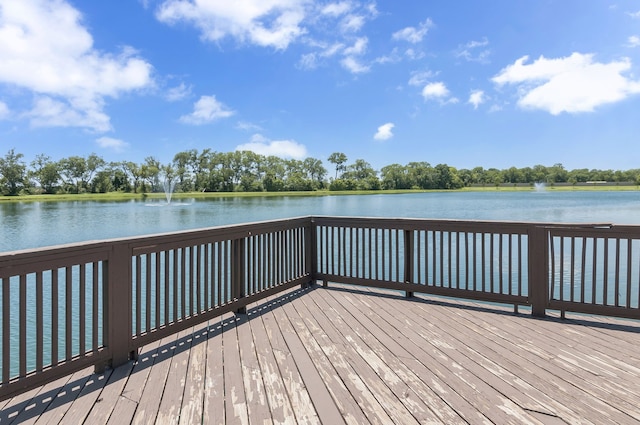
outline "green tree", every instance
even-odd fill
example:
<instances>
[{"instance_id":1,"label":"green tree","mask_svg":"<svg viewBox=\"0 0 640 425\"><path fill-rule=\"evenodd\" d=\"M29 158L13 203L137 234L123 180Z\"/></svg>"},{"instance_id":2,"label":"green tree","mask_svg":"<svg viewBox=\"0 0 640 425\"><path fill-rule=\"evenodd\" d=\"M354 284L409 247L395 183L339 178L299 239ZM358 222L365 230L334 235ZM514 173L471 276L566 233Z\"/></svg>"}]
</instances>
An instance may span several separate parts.
<instances>
[{"instance_id":1,"label":"green tree","mask_svg":"<svg viewBox=\"0 0 640 425\"><path fill-rule=\"evenodd\" d=\"M78 156L73 156L61 159L58 164L59 164L60 174L65 186L65 191L70 191L76 193L80 193L82 190L82 183L87 173L87 166L85 158Z\"/></svg>"},{"instance_id":2,"label":"green tree","mask_svg":"<svg viewBox=\"0 0 640 425\"><path fill-rule=\"evenodd\" d=\"M140 170L142 179L149 184L152 193L153 192L160 191L161 189L160 177L161 165L159 161L152 156L150 156L145 158L145 163L141 165L141 170Z\"/></svg>"},{"instance_id":3,"label":"green tree","mask_svg":"<svg viewBox=\"0 0 640 425\"><path fill-rule=\"evenodd\" d=\"M26 179L26 166L22 159L24 154L16 153L14 149L10 149L4 158L0 158L0 186L4 194L13 196L18 195L21 189L24 188Z\"/></svg>"},{"instance_id":4,"label":"green tree","mask_svg":"<svg viewBox=\"0 0 640 425\"><path fill-rule=\"evenodd\" d=\"M427 162L411 162L406 166L408 175L410 187L416 187L422 189L434 189L439 187L436 181L436 172L432 166Z\"/></svg>"},{"instance_id":5,"label":"green tree","mask_svg":"<svg viewBox=\"0 0 640 425\"><path fill-rule=\"evenodd\" d=\"M321 189L324 185L324 181L326 177L327 171L323 165L321 160L315 158L307 157L303 162L303 166L309 179L313 182L313 190Z\"/></svg>"},{"instance_id":6,"label":"green tree","mask_svg":"<svg viewBox=\"0 0 640 425\"><path fill-rule=\"evenodd\" d=\"M60 175L58 163L52 161L50 157L44 154L40 154L36 156L35 160L30 163L31 169L28 174L29 178L35 180L40 186L42 191L48 194L55 193L60 181Z\"/></svg>"},{"instance_id":7,"label":"green tree","mask_svg":"<svg viewBox=\"0 0 640 425\"><path fill-rule=\"evenodd\" d=\"M411 182L406 167L396 163L383 167L381 170L382 188L390 190L399 189L409 189L411 186Z\"/></svg>"},{"instance_id":8,"label":"green tree","mask_svg":"<svg viewBox=\"0 0 640 425\"><path fill-rule=\"evenodd\" d=\"M343 153L339 152L334 152L328 157L328 161L333 164L335 165L335 179L339 178L338 177L338 172L340 171L344 171L346 167L343 165L345 164L347 160L347 156Z\"/></svg>"}]
</instances>

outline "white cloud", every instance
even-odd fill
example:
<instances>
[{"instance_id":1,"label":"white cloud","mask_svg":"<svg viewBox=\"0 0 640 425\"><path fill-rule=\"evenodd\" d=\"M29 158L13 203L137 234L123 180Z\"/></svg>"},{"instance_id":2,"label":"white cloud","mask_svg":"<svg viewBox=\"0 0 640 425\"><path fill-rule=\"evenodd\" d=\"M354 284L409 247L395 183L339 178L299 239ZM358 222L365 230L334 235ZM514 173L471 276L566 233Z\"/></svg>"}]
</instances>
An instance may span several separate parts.
<instances>
[{"instance_id":1,"label":"white cloud","mask_svg":"<svg viewBox=\"0 0 640 425\"><path fill-rule=\"evenodd\" d=\"M215 96L202 96L194 105L194 110L191 114L182 116L180 119L181 122L189 124L198 125L209 123L219 119L229 117L235 114L235 111L227 108L227 106L217 100Z\"/></svg>"},{"instance_id":2,"label":"white cloud","mask_svg":"<svg viewBox=\"0 0 640 425\"><path fill-rule=\"evenodd\" d=\"M305 146L292 140L288 140L272 141L259 134L255 134L249 143L239 145L236 147L236 151L251 151L261 155L269 156L271 155L283 158L304 159L307 155L307 151Z\"/></svg>"},{"instance_id":3,"label":"white cloud","mask_svg":"<svg viewBox=\"0 0 640 425\"><path fill-rule=\"evenodd\" d=\"M321 13L325 15L329 15L335 17L340 16L350 11L352 7L351 3L347 2L339 2L337 3L332 3L328 4L322 8Z\"/></svg>"},{"instance_id":4,"label":"white cloud","mask_svg":"<svg viewBox=\"0 0 640 425\"><path fill-rule=\"evenodd\" d=\"M346 69L355 74L368 72L371 68L367 65L364 65L358 57L364 54L367 51L368 37L358 37L352 46L345 48L342 53L346 56L341 61L341 65Z\"/></svg>"},{"instance_id":5,"label":"white cloud","mask_svg":"<svg viewBox=\"0 0 640 425\"><path fill-rule=\"evenodd\" d=\"M635 35L634 36L630 36L628 39L628 46L631 47L636 47L640 46L640 37Z\"/></svg>"},{"instance_id":6,"label":"white cloud","mask_svg":"<svg viewBox=\"0 0 640 425\"><path fill-rule=\"evenodd\" d=\"M311 70L317 68L318 64L317 53L308 53L302 55L297 63L297 67L304 70Z\"/></svg>"},{"instance_id":7,"label":"white cloud","mask_svg":"<svg viewBox=\"0 0 640 425\"><path fill-rule=\"evenodd\" d=\"M342 59L341 62L342 66L349 71L354 74L365 73L369 71L370 67L361 63L358 59L351 56L349 56Z\"/></svg>"},{"instance_id":8,"label":"white cloud","mask_svg":"<svg viewBox=\"0 0 640 425\"><path fill-rule=\"evenodd\" d=\"M0 101L0 120L7 118L9 116L10 112L9 108L4 102Z\"/></svg>"},{"instance_id":9,"label":"white cloud","mask_svg":"<svg viewBox=\"0 0 640 425\"><path fill-rule=\"evenodd\" d=\"M627 12L628 15L635 19L640 19L640 11L636 11L638 12Z\"/></svg>"},{"instance_id":10,"label":"white cloud","mask_svg":"<svg viewBox=\"0 0 640 425\"><path fill-rule=\"evenodd\" d=\"M411 48L408 48L405 52L404 54L407 58L411 60L415 60L422 59L425 55L425 53L421 51L417 51Z\"/></svg>"},{"instance_id":11,"label":"white cloud","mask_svg":"<svg viewBox=\"0 0 640 425\"><path fill-rule=\"evenodd\" d=\"M518 94L518 104L521 108L538 109L557 115L563 112L573 113L590 112L600 105L618 102L634 94L640 93L640 81L635 81L622 75L631 69L631 62L627 57L608 63L594 62L593 54L574 53L570 56L554 59L548 59L542 56L530 64L526 64L528 56L522 57L500 71L492 80L500 86L511 84L517 86Z\"/></svg>"},{"instance_id":12,"label":"white cloud","mask_svg":"<svg viewBox=\"0 0 640 425\"><path fill-rule=\"evenodd\" d=\"M350 14L345 17L342 21L340 25L341 31L346 33L349 32L358 32L364 25L365 21L365 17L360 15L356 15Z\"/></svg>"},{"instance_id":13,"label":"white cloud","mask_svg":"<svg viewBox=\"0 0 640 425\"><path fill-rule=\"evenodd\" d=\"M240 121L236 124L236 128L240 130L247 131L259 131L263 129L259 126L259 125L244 121Z\"/></svg>"},{"instance_id":14,"label":"white cloud","mask_svg":"<svg viewBox=\"0 0 640 425\"><path fill-rule=\"evenodd\" d=\"M485 102L486 98L485 94L483 90L473 90L470 95L469 98L468 103L473 105L474 109L477 109L479 105Z\"/></svg>"},{"instance_id":15,"label":"white cloud","mask_svg":"<svg viewBox=\"0 0 640 425\"><path fill-rule=\"evenodd\" d=\"M320 54L321 56L325 57L329 57L333 56L344 49L345 47L343 43L333 43L325 48Z\"/></svg>"},{"instance_id":16,"label":"white cloud","mask_svg":"<svg viewBox=\"0 0 640 425\"><path fill-rule=\"evenodd\" d=\"M88 128L93 130L102 132L107 131L111 128L109 116L102 112L103 107L103 103L102 99L65 99L57 100L48 96L37 96L32 109L23 115L29 118L32 126L37 127L75 127Z\"/></svg>"},{"instance_id":17,"label":"white cloud","mask_svg":"<svg viewBox=\"0 0 640 425\"><path fill-rule=\"evenodd\" d=\"M96 140L96 144L100 147L104 149L110 149L118 153L122 152L128 148L129 144L121 140L113 138L107 137L102 137L97 139Z\"/></svg>"},{"instance_id":18,"label":"white cloud","mask_svg":"<svg viewBox=\"0 0 640 425\"><path fill-rule=\"evenodd\" d=\"M393 135L392 131L395 126L395 124L391 123L386 123L378 127L377 131L374 136L374 139L379 140L383 140L381 141L387 140L393 137Z\"/></svg>"},{"instance_id":19,"label":"white cloud","mask_svg":"<svg viewBox=\"0 0 640 425\"><path fill-rule=\"evenodd\" d=\"M368 39L367 37L360 37L354 42L353 46L344 49L343 53L348 56L361 55L365 53L367 49Z\"/></svg>"},{"instance_id":20,"label":"white cloud","mask_svg":"<svg viewBox=\"0 0 640 425\"><path fill-rule=\"evenodd\" d=\"M100 52L94 48L92 36L82 24L82 15L64 0L0 0L0 57L2 61L0 68L0 82L23 88L36 94L33 110L20 115L30 118L33 126L67 126L82 127L97 131L107 131L111 129L110 119L104 112L105 97L114 98L125 92L150 87L153 83L151 75L152 65L139 57L133 49L126 47L118 54Z\"/></svg>"},{"instance_id":21,"label":"white cloud","mask_svg":"<svg viewBox=\"0 0 640 425\"><path fill-rule=\"evenodd\" d=\"M407 27L396 32L392 34L392 39L397 40L403 40L414 44L422 41L424 37L427 33L429 29L433 27L433 23L431 19L427 18L424 22L420 23L418 28L414 27Z\"/></svg>"},{"instance_id":22,"label":"white cloud","mask_svg":"<svg viewBox=\"0 0 640 425\"><path fill-rule=\"evenodd\" d=\"M164 0L157 10L156 17L162 22L170 24L185 22L192 24L199 29L204 40L216 42L227 37L231 37L243 42L279 49L286 49L288 45L306 32L302 25L305 15L305 0L244 0L222 1L180 0Z\"/></svg>"},{"instance_id":23,"label":"white cloud","mask_svg":"<svg viewBox=\"0 0 640 425\"><path fill-rule=\"evenodd\" d=\"M394 48L391 52L390 54L381 56L377 58L376 58L374 62L381 64L391 63L395 63L400 62L402 58L400 54L398 52L398 48Z\"/></svg>"},{"instance_id":24,"label":"white cloud","mask_svg":"<svg viewBox=\"0 0 640 425\"><path fill-rule=\"evenodd\" d=\"M472 40L464 45L460 45L455 52L455 56L463 58L468 61L473 62L485 63L489 63L489 58L491 51L484 48L490 44L486 36L483 40L479 41Z\"/></svg>"},{"instance_id":25,"label":"white cloud","mask_svg":"<svg viewBox=\"0 0 640 425\"><path fill-rule=\"evenodd\" d=\"M428 80L429 80L438 74L428 70L426 71L416 71L412 72L408 84L412 86L422 86L426 84Z\"/></svg>"},{"instance_id":26,"label":"white cloud","mask_svg":"<svg viewBox=\"0 0 640 425\"><path fill-rule=\"evenodd\" d=\"M184 99L190 95L192 91L192 86L186 86L183 82L179 86L173 87L168 90L165 96L168 101L172 102Z\"/></svg>"},{"instance_id":27,"label":"white cloud","mask_svg":"<svg viewBox=\"0 0 640 425\"><path fill-rule=\"evenodd\" d=\"M443 103L457 103L458 99L451 96L449 91L446 86L443 82L433 82L433 83L426 84L421 93L425 101L432 100L437 100Z\"/></svg>"}]
</instances>

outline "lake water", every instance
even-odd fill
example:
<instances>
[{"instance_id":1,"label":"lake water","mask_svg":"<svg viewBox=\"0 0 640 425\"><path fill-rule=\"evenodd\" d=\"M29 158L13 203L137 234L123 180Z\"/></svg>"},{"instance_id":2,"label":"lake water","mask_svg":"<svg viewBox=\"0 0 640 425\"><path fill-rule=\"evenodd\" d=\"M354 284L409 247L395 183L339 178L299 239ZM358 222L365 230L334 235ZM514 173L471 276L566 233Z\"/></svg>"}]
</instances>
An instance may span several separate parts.
<instances>
[{"instance_id":1,"label":"lake water","mask_svg":"<svg viewBox=\"0 0 640 425\"><path fill-rule=\"evenodd\" d=\"M96 201L0 203L0 252L68 243L166 232L272 219L311 215L430 218L439 219L464 219L556 222L589 222L623 224L640 224L640 191L610 192L573 191L567 192L544 191L518 192L491 192L461 192L325 196L265 197L243 197L175 200L171 204L158 200L149 201L103 202Z\"/></svg>"},{"instance_id":2,"label":"lake water","mask_svg":"<svg viewBox=\"0 0 640 425\"><path fill-rule=\"evenodd\" d=\"M498 192L483 192L420 193L389 195L373 195L270 197L244 197L178 200L170 204L159 200L155 201L99 202L36 202L0 203L0 253L9 251L75 242L150 234L272 219L312 215L388 217L411 217L415 218L555 222L633 224L640 225L640 192ZM27 282L27 346L29 371L35 367L35 323L33 281L35 276L29 275ZM11 348L10 372L13 377L18 373L18 308L11 308L10 332ZM45 311L44 360L46 365L51 359L51 343L53 339L48 321L51 314L51 294L45 290ZM58 353L64 353L66 334L64 322L58 324ZM78 286L75 285L72 312L73 324L79 320ZM59 285L58 306L60 317L64 317L65 285ZM76 326L71 336L74 353L78 353L80 337ZM16 277L9 281L12 294L17 297L19 282ZM2 317L2 295L0 291L0 317ZM92 337L90 331L86 336L89 345ZM66 278L62 274L58 281L64 282ZM102 339L101 327L97 333ZM637 304L637 297L632 301Z\"/></svg>"}]
</instances>

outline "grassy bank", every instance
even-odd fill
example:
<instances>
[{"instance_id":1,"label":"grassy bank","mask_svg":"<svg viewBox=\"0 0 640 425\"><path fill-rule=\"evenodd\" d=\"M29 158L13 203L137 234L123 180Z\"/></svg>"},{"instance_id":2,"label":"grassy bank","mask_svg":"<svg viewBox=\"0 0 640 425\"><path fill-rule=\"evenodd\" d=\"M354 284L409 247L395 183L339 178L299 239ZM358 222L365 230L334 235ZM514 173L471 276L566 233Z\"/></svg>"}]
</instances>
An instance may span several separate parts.
<instances>
[{"instance_id":1,"label":"grassy bank","mask_svg":"<svg viewBox=\"0 0 640 425\"><path fill-rule=\"evenodd\" d=\"M335 191L321 190L323 191L293 192L196 192L174 193L171 199L195 199L245 197L286 197L319 196L364 195L397 194L439 192L449 192L445 190L387 190L365 191ZM0 196L0 202L36 202L59 201L116 201L139 200L165 200L165 193L132 194L134 193L111 192L111 193L60 194L38 195ZM548 186L543 190L553 192L580 191L640 191L640 186L633 185L619 186L593 185L595 186ZM450 192L513 192L536 191L531 186L486 186L482 187L469 187Z\"/></svg>"}]
</instances>

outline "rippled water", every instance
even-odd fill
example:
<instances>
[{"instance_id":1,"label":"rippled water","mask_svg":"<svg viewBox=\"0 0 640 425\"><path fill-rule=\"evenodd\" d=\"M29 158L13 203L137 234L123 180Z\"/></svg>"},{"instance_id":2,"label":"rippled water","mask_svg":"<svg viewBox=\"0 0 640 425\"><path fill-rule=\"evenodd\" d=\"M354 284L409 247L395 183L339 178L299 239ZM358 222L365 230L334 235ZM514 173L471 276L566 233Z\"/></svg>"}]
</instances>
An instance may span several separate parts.
<instances>
[{"instance_id":1,"label":"rippled water","mask_svg":"<svg viewBox=\"0 0 640 425\"><path fill-rule=\"evenodd\" d=\"M589 222L623 224L640 224L640 192L552 192L456 192L434 193L291 197L243 197L204 199L183 199L167 205L164 201L101 202L97 201L0 203L0 252L73 242L158 233L230 224L309 215L326 215L462 219L559 222Z\"/></svg>"}]
</instances>

